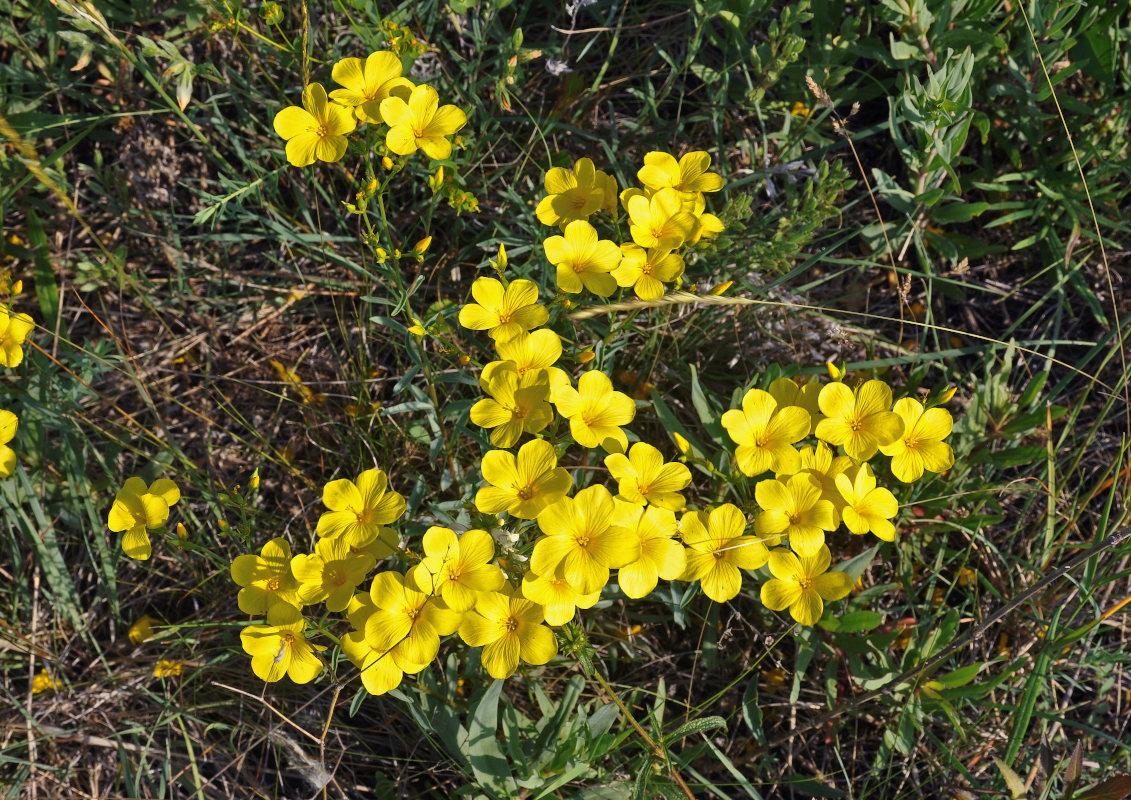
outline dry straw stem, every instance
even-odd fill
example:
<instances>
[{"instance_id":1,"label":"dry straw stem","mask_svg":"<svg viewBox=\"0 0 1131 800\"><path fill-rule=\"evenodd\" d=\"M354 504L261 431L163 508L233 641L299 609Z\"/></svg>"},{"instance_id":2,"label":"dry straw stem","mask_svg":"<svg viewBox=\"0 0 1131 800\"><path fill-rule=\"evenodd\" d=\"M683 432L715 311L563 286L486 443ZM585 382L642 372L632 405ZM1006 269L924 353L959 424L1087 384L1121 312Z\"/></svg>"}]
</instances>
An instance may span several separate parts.
<instances>
[{"instance_id":1,"label":"dry straw stem","mask_svg":"<svg viewBox=\"0 0 1131 800\"><path fill-rule=\"evenodd\" d=\"M767 306L819 312L828 314L837 313L868 319L890 321L887 316L844 309L832 309L814 305L738 297L726 297L714 295L700 295L685 291L675 291L655 300L631 300L584 308L570 314L569 318L576 320L588 319L602 314L679 305L699 304L729 306ZM1014 345L1017 351L1045 360L1085 377L1091 382L1111 391L1112 387L1097 377L1068 363L1030 348ZM905 324L950 334L954 334L1005 347L1008 343L989 337L959 329L906 319Z\"/></svg>"}]
</instances>

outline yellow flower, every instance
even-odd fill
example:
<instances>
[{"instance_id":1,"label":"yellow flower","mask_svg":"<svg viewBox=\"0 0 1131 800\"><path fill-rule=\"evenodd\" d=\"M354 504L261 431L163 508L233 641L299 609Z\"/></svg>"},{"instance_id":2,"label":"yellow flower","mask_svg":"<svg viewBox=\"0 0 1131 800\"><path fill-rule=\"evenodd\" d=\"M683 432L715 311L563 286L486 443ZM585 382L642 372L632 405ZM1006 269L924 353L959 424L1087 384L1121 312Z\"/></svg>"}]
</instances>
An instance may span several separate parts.
<instances>
[{"instance_id":1,"label":"yellow flower","mask_svg":"<svg viewBox=\"0 0 1131 800\"><path fill-rule=\"evenodd\" d=\"M683 257L673 252L671 247L657 247L645 249L633 244L626 243L621 246L622 259L618 267L611 273L619 286L626 287L633 287L636 295L642 300L655 300L663 296L665 289L664 283L670 283L684 273L685 265Z\"/></svg>"},{"instance_id":2,"label":"yellow flower","mask_svg":"<svg viewBox=\"0 0 1131 800\"><path fill-rule=\"evenodd\" d=\"M722 189L724 184L722 176L706 171L710 168L711 156L703 151L693 151L682 156L678 162L671 154L660 152L648 152L644 158L644 166L638 171L637 176L643 185L655 191L667 188L672 188L682 192L716 192Z\"/></svg>"},{"instance_id":3,"label":"yellow flower","mask_svg":"<svg viewBox=\"0 0 1131 800\"><path fill-rule=\"evenodd\" d=\"M639 195L629 198L627 208L630 219L630 232L634 242L642 248L676 248L692 238L699 225L694 216L683 209L681 193L668 187L657 192L649 198Z\"/></svg>"},{"instance_id":4,"label":"yellow flower","mask_svg":"<svg viewBox=\"0 0 1131 800\"><path fill-rule=\"evenodd\" d=\"M798 453L793 445L809 434L811 422L810 413L796 406L779 407L772 394L759 389L750 389L743 398L742 409L730 409L722 415L721 422L731 439L737 443L736 458L739 469L747 476L756 476L768 470L786 473L796 472L801 464Z\"/></svg>"},{"instance_id":5,"label":"yellow flower","mask_svg":"<svg viewBox=\"0 0 1131 800\"><path fill-rule=\"evenodd\" d=\"M523 432L534 434L546 427L553 420L553 413L548 401L550 389L548 376L544 370L529 372L520 379L513 362L503 361L489 363L480 377L480 387L490 397L479 400L470 409L470 420L480 427L493 429L489 439L495 447L508 448L515 444Z\"/></svg>"},{"instance_id":6,"label":"yellow flower","mask_svg":"<svg viewBox=\"0 0 1131 800\"><path fill-rule=\"evenodd\" d=\"M298 585L291 568L292 554L289 542L280 536L265 543L259 555L249 554L238 556L233 562L230 569L233 580L242 587L237 597L239 608L246 614L263 614L275 605L280 603L299 608L302 604L298 594Z\"/></svg>"},{"instance_id":7,"label":"yellow flower","mask_svg":"<svg viewBox=\"0 0 1131 800\"><path fill-rule=\"evenodd\" d=\"M286 152L289 163L297 167L305 167L317 160L335 162L341 159L347 148L346 135L356 128L354 116L348 108L328 101L326 93L321 84L313 83L305 87L302 98L303 107L290 106L277 113L274 119L274 128L277 134L287 141Z\"/></svg>"},{"instance_id":8,"label":"yellow flower","mask_svg":"<svg viewBox=\"0 0 1131 800\"><path fill-rule=\"evenodd\" d=\"M324 601L328 611L339 612L346 609L355 589L375 566L376 561L371 554L353 552L348 541L339 537L319 539L315 546L315 554L298 554L291 559L291 571L298 583L298 595L303 604L310 605Z\"/></svg>"},{"instance_id":9,"label":"yellow flower","mask_svg":"<svg viewBox=\"0 0 1131 800\"><path fill-rule=\"evenodd\" d=\"M323 664L314 652L314 648L305 638L305 621L297 608L288 604L279 603L267 610L267 623L250 625L241 631L241 643L245 652L252 656L252 669L256 676L266 682L276 682L286 675L296 684L305 684L315 679L322 672Z\"/></svg>"},{"instance_id":10,"label":"yellow flower","mask_svg":"<svg viewBox=\"0 0 1131 800\"><path fill-rule=\"evenodd\" d=\"M360 669L360 677L365 688L370 694L381 695L399 686L403 679L404 671L397 666L391 655L389 647L379 647L365 638L366 623L378 610L372 599L371 592L355 594L347 609L347 616L353 630L341 639L342 652Z\"/></svg>"},{"instance_id":11,"label":"yellow flower","mask_svg":"<svg viewBox=\"0 0 1131 800\"><path fill-rule=\"evenodd\" d=\"M563 226L574 220L583 220L606 205L603 187L608 185L607 176L597 172L591 159L582 157L575 164L572 171L561 167L552 168L546 174L544 183L547 194L536 207L536 217L546 226Z\"/></svg>"},{"instance_id":12,"label":"yellow flower","mask_svg":"<svg viewBox=\"0 0 1131 800\"><path fill-rule=\"evenodd\" d=\"M761 602L771 610L779 611L788 607L793 618L800 624L809 626L815 624L823 615L824 601L840 600L852 590L852 582L848 575L842 572L827 572L831 562L831 557L828 547L822 546L811 556L800 557L785 549L776 549L770 552L768 563L774 577L761 586Z\"/></svg>"},{"instance_id":13,"label":"yellow flower","mask_svg":"<svg viewBox=\"0 0 1131 800\"><path fill-rule=\"evenodd\" d=\"M560 359L562 354L561 338L553 331L546 329L539 329L528 333L522 330L506 341L496 341L496 348L501 360L513 362L520 378L530 370L548 369ZM556 386L558 382L552 374L562 370L551 370L551 386Z\"/></svg>"},{"instance_id":14,"label":"yellow flower","mask_svg":"<svg viewBox=\"0 0 1131 800\"><path fill-rule=\"evenodd\" d=\"M475 498L475 506L481 513L496 514L505 511L520 519L533 519L545 508L563 497L572 486L572 478L564 468L557 467L557 459L553 446L540 438L523 444L516 455L504 450L489 451L482 459L481 468L484 479L490 484L479 489Z\"/></svg>"},{"instance_id":15,"label":"yellow flower","mask_svg":"<svg viewBox=\"0 0 1131 800\"><path fill-rule=\"evenodd\" d=\"M10 309L7 305L0 303L0 365L11 368L19 366L23 359L23 351L21 345L26 341L27 335L35 326L30 315L23 313L12 314Z\"/></svg>"},{"instance_id":16,"label":"yellow flower","mask_svg":"<svg viewBox=\"0 0 1131 800\"><path fill-rule=\"evenodd\" d=\"M741 569L757 569L766 563L768 552L766 546L757 538L744 533L747 526L746 519L737 507L728 503L711 510L685 513L681 519L680 529L684 543L689 549L686 553L686 567L680 580L689 581L699 580L704 593L715 602L727 602L740 592L742 579Z\"/></svg>"},{"instance_id":17,"label":"yellow flower","mask_svg":"<svg viewBox=\"0 0 1131 800\"><path fill-rule=\"evenodd\" d=\"M836 485L845 502L841 514L846 527L855 534L864 534L870 531L884 541L895 541L895 527L889 520L898 514L898 504L893 494L888 490L877 486L876 478L870 466L866 463L860 465L852 478L847 474L841 474L835 477Z\"/></svg>"},{"instance_id":18,"label":"yellow flower","mask_svg":"<svg viewBox=\"0 0 1131 800\"><path fill-rule=\"evenodd\" d=\"M617 213L618 192L616 180L614 176L599 170L595 170L595 184L601 189L603 196L603 202L600 210L605 212L611 217L616 217Z\"/></svg>"},{"instance_id":19,"label":"yellow flower","mask_svg":"<svg viewBox=\"0 0 1131 800\"><path fill-rule=\"evenodd\" d=\"M10 411L0 409L0 477L7 477L12 474L17 464L17 457L15 451L8 444L15 436L18 425L18 416Z\"/></svg>"},{"instance_id":20,"label":"yellow flower","mask_svg":"<svg viewBox=\"0 0 1131 800\"><path fill-rule=\"evenodd\" d=\"M760 481L755 488L755 498L764 511L755 520L755 531L772 544L779 542L781 535L789 536L789 545L799 553L806 556L814 555L824 543L824 531L834 531L839 524L835 508L830 501L823 499L820 482L810 474L802 473L790 477L786 483L774 479Z\"/></svg>"},{"instance_id":21,"label":"yellow flower","mask_svg":"<svg viewBox=\"0 0 1131 800\"><path fill-rule=\"evenodd\" d=\"M525 598L542 607L546 623L552 626L564 625L574 618L576 610L591 608L600 598L600 590L587 594L582 594L573 587L566 578L563 564L559 564L556 570L550 575L540 576L529 569L524 576L521 585L521 593Z\"/></svg>"},{"instance_id":22,"label":"yellow flower","mask_svg":"<svg viewBox=\"0 0 1131 800\"><path fill-rule=\"evenodd\" d=\"M673 581L682 575L686 567L685 548L673 538L677 530L677 522L673 512L664 508L653 506L643 507L616 499L616 520L618 524L635 534L639 541L640 552L639 557L619 568L617 581L625 595L635 599L644 597L654 590L660 578Z\"/></svg>"},{"instance_id":23,"label":"yellow flower","mask_svg":"<svg viewBox=\"0 0 1131 800\"><path fill-rule=\"evenodd\" d=\"M922 477L924 471L943 472L953 467L954 457L952 448L942 440L952 432L953 419L946 409L940 408L924 409L921 403L912 398L904 398L896 402L893 411L904 422L903 435L889 443L880 445L880 452L892 457L892 472L902 482L909 483Z\"/></svg>"},{"instance_id":24,"label":"yellow flower","mask_svg":"<svg viewBox=\"0 0 1131 800\"><path fill-rule=\"evenodd\" d=\"M131 643L135 646L153 637L153 624L158 621L149 615L143 615L132 624L128 631L128 637Z\"/></svg>"},{"instance_id":25,"label":"yellow flower","mask_svg":"<svg viewBox=\"0 0 1131 800\"><path fill-rule=\"evenodd\" d=\"M870 459L880 446L889 445L899 439L903 432L903 420L890 410L892 400L891 389L880 380L866 381L854 394L845 384L838 382L826 384L819 395L819 408L826 417L818 423L814 432L817 437L833 445L843 445L847 454L858 461Z\"/></svg>"},{"instance_id":26,"label":"yellow flower","mask_svg":"<svg viewBox=\"0 0 1131 800\"><path fill-rule=\"evenodd\" d=\"M634 533L615 523L613 497L605 487L597 485L579 491L575 498L564 497L538 514L538 526L546 536L536 541L529 566L537 575L551 575L560 563L563 567L563 574L572 587L582 594L597 592L609 581L610 568L618 568L637 559L640 553L639 539Z\"/></svg>"},{"instance_id":27,"label":"yellow flower","mask_svg":"<svg viewBox=\"0 0 1131 800\"><path fill-rule=\"evenodd\" d=\"M146 530L161 528L167 521L170 507L180 499L180 491L171 480L159 479L147 488L145 483L140 477L130 477L116 496L108 517L108 527L113 532L123 532L122 547L126 555L137 560L148 560L153 550Z\"/></svg>"},{"instance_id":28,"label":"yellow flower","mask_svg":"<svg viewBox=\"0 0 1131 800\"><path fill-rule=\"evenodd\" d=\"M32 683L31 690L33 694L39 694L46 691L55 691L63 685L52 677L44 667L32 679Z\"/></svg>"},{"instance_id":29,"label":"yellow flower","mask_svg":"<svg viewBox=\"0 0 1131 800\"><path fill-rule=\"evenodd\" d=\"M568 222L564 229L564 236L552 236L543 241L543 245L547 258L557 268L556 279L558 287L566 293L580 293L583 287L601 297L607 297L614 292L617 284L611 273L619 264L622 256L616 242L599 239L596 229L583 219Z\"/></svg>"},{"instance_id":30,"label":"yellow flower","mask_svg":"<svg viewBox=\"0 0 1131 800\"><path fill-rule=\"evenodd\" d=\"M787 377L780 377L771 382L767 390L776 401L779 408L793 406L804 408L810 414L812 422L812 430L823 417L819 408L819 397L822 386L818 381L809 381L799 385L795 379Z\"/></svg>"},{"instance_id":31,"label":"yellow flower","mask_svg":"<svg viewBox=\"0 0 1131 800\"><path fill-rule=\"evenodd\" d=\"M518 595L494 592L482 596L474 610L466 615L459 628L459 636L470 646L483 648L482 661L489 674L496 679L508 678L516 670L520 659L528 664L541 665L551 660L557 653L556 640L551 630L543 624L542 607Z\"/></svg>"},{"instance_id":32,"label":"yellow flower","mask_svg":"<svg viewBox=\"0 0 1131 800\"><path fill-rule=\"evenodd\" d=\"M683 210L688 212L696 219L696 227L694 232L687 242L694 245L703 239L711 239L726 228L720 218L712 214L706 212L705 198L701 193L691 194L684 194Z\"/></svg>"},{"instance_id":33,"label":"yellow flower","mask_svg":"<svg viewBox=\"0 0 1131 800\"><path fill-rule=\"evenodd\" d=\"M464 612L474 608L480 593L498 591L504 585L505 577L500 567L489 562L494 558L495 544L490 534L482 530L468 530L459 537L449 528L434 526L427 530L422 542L426 556L413 570L412 575L417 585L427 594L440 596L448 607L457 612Z\"/></svg>"},{"instance_id":34,"label":"yellow flower","mask_svg":"<svg viewBox=\"0 0 1131 800\"><path fill-rule=\"evenodd\" d=\"M387 477L383 471L378 469L369 469L358 475L356 482L345 479L331 481L324 487L323 502L330 510L319 518L316 529L319 536L341 536L351 545L359 547L367 545L389 529L382 527L397 520L403 515L406 504L403 496L388 489ZM378 558L382 558L391 554L394 547L390 544Z\"/></svg>"},{"instance_id":35,"label":"yellow flower","mask_svg":"<svg viewBox=\"0 0 1131 800\"><path fill-rule=\"evenodd\" d=\"M154 668L154 677L158 678L180 676L183 674L184 662L177 660L169 660L163 659L158 661Z\"/></svg>"},{"instance_id":36,"label":"yellow flower","mask_svg":"<svg viewBox=\"0 0 1131 800\"><path fill-rule=\"evenodd\" d=\"M400 59L390 51L377 51L369 55L364 63L359 58L345 58L336 63L332 70L332 79L344 88L332 91L329 96L333 100L345 106L354 107L354 112L360 121L381 124L380 107L381 101L392 95L394 90L400 89L407 98L413 88L412 82L401 76L402 66Z\"/></svg>"},{"instance_id":37,"label":"yellow flower","mask_svg":"<svg viewBox=\"0 0 1131 800\"><path fill-rule=\"evenodd\" d=\"M611 381L603 372L592 370L581 375L576 390L569 386L563 386L557 389L552 398L560 414L570 420L571 434L577 443L585 447L593 448L604 445L605 440L613 439L619 446L621 452L628 447L627 435L620 428L633 420L636 410L634 401L626 395L613 389ZM611 446L605 450L613 450Z\"/></svg>"},{"instance_id":38,"label":"yellow flower","mask_svg":"<svg viewBox=\"0 0 1131 800\"><path fill-rule=\"evenodd\" d=\"M853 460L847 456L834 456L831 448L824 442L818 442L816 447L808 446L803 447L800 452L800 468L797 474L808 474L817 481L821 488L821 498L832 503L838 515L846 503L837 486L837 477L854 466ZM778 473L776 476L779 481L789 481L790 473Z\"/></svg>"},{"instance_id":39,"label":"yellow flower","mask_svg":"<svg viewBox=\"0 0 1131 800\"><path fill-rule=\"evenodd\" d=\"M391 151L400 155L409 155L419 149L432 159L443 160L451 155L452 144L446 137L455 133L465 125L467 120L466 114L454 105L439 106L437 90L427 85L419 85L413 89L407 101L394 95L383 99L380 104L380 116L390 127L385 141Z\"/></svg>"},{"instance_id":40,"label":"yellow flower","mask_svg":"<svg viewBox=\"0 0 1131 800\"><path fill-rule=\"evenodd\" d=\"M548 316L546 308L538 303L538 288L532 281L521 279L514 280L504 288L498 279L487 277L479 277L472 283L471 292L476 302L464 305L460 310L458 319L461 326L475 330L487 330L490 337L501 342L510 340L520 333L532 330L546 323Z\"/></svg>"},{"instance_id":41,"label":"yellow flower","mask_svg":"<svg viewBox=\"0 0 1131 800\"><path fill-rule=\"evenodd\" d=\"M446 606L441 599L424 593L412 577L393 572L382 572L374 578L370 591L372 600L377 609L365 622L365 637L372 648L387 650L399 669L410 674L421 671L437 655L441 637L456 632L462 615Z\"/></svg>"},{"instance_id":42,"label":"yellow flower","mask_svg":"<svg viewBox=\"0 0 1131 800\"><path fill-rule=\"evenodd\" d=\"M678 463L665 463L659 450L647 443L639 442L632 445L627 456L620 453L606 455L604 462L613 478L617 480L619 496L630 503L639 504L649 504L673 511L680 511L685 505L684 497L677 493L691 482L691 472L685 465Z\"/></svg>"}]
</instances>

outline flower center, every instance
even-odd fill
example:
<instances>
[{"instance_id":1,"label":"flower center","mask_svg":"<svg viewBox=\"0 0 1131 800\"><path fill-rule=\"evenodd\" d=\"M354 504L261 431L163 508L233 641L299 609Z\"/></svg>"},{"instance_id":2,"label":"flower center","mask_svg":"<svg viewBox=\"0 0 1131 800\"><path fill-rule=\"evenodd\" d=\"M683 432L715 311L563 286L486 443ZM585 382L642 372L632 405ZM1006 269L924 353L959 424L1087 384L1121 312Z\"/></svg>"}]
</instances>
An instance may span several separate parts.
<instances>
[{"instance_id":1,"label":"flower center","mask_svg":"<svg viewBox=\"0 0 1131 800\"><path fill-rule=\"evenodd\" d=\"M721 548L713 551L712 554L716 561L724 561L726 558L726 551Z\"/></svg>"},{"instance_id":2,"label":"flower center","mask_svg":"<svg viewBox=\"0 0 1131 800\"><path fill-rule=\"evenodd\" d=\"M588 532L583 532L578 534L574 537L576 543L579 548L584 549L588 548L591 542L591 538Z\"/></svg>"},{"instance_id":3,"label":"flower center","mask_svg":"<svg viewBox=\"0 0 1131 800\"><path fill-rule=\"evenodd\" d=\"M520 489L517 493L518 498L523 501L528 501L532 499L534 495L533 487L527 486Z\"/></svg>"},{"instance_id":4,"label":"flower center","mask_svg":"<svg viewBox=\"0 0 1131 800\"><path fill-rule=\"evenodd\" d=\"M814 580L811 576L806 576L798 580L800 588L804 591L812 589L814 585Z\"/></svg>"},{"instance_id":5,"label":"flower center","mask_svg":"<svg viewBox=\"0 0 1131 800\"><path fill-rule=\"evenodd\" d=\"M282 579L276 575L267 580L265 588L270 592L278 592L282 587Z\"/></svg>"},{"instance_id":6,"label":"flower center","mask_svg":"<svg viewBox=\"0 0 1131 800\"><path fill-rule=\"evenodd\" d=\"M331 136L329 125L324 122L320 122L315 129L316 136L320 139L325 139Z\"/></svg>"},{"instance_id":7,"label":"flower center","mask_svg":"<svg viewBox=\"0 0 1131 800\"><path fill-rule=\"evenodd\" d=\"M514 314L515 313L508 311L503 312L499 312L497 315L498 319L500 325L511 324Z\"/></svg>"},{"instance_id":8,"label":"flower center","mask_svg":"<svg viewBox=\"0 0 1131 800\"><path fill-rule=\"evenodd\" d=\"M340 587L346 583L347 577L345 570L335 567L331 567L326 570L325 575L326 582L334 586Z\"/></svg>"},{"instance_id":9,"label":"flower center","mask_svg":"<svg viewBox=\"0 0 1131 800\"><path fill-rule=\"evenodd\" d=\"M515 632L517 629L519 624L517 619L512 616L506 618L504 622L504 626L505 630L509 633Z\"/></svg>"},{"instance_id":10,"label":"flower center","mask_svg":"<svg viewBox=\"0 0 1131 800\"><path fill-rule=\"evenodd\" d=\"M374 516L374 509L368 508L364 508L360 511L351 508L356 518L357 523L365 525L370 523Z\"/></svg>"},{"instance_id":11,"label":"flower center","mask_svg":"<svg viewBox=\"0 0 1131 800\"><path fill-rule=\"evenodd\" d=\"M791 525L798 525L802 523L802 515L799 513L793 513L788 515L788 519Z\"/></svg>"}]
</instances>

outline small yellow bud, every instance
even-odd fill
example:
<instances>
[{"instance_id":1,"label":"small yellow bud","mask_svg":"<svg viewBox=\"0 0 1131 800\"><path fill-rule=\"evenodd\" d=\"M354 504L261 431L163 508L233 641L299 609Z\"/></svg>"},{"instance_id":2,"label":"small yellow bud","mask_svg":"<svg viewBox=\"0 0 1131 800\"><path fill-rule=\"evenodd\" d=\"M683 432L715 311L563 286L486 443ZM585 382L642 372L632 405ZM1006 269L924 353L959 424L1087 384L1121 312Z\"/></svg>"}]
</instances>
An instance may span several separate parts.
<instances>
[{"instance_id":1,"label":"small yellow bud","mask_svg":"<svg viewBox=\"0 0 1131 800\"><path fill-rule=\"evenodd\" d=\"M718 296L723 294L733 286L733 281L727 281L714 287L709 294Z\"/></svg>"},{"instance_id":2,"label":"small yellow bud","mask_svg":"<svg viewBox=\"0 0 1131 800\"><path fill-rule=\"evenodd\" d=\"M137 645L153 637L153 624L156 620L148 615L144 615L131 625L128 631L128 638L132 644Z\"/></svg>"},{"instance_id":3,"label":"small yellow bud","mask_svg":"<svg viewBox=\"0 0 1131 800\"><path fill-rule=\"evenodd\" d=\"M375 192L378 186L378 182L375 178L371 178L367 183L365 187L365 191L367 195L372 196Z\"/></svg>"},{"instance_id":4,"label":"small yellow bud","mask_svg":"<svg viewBox=\"0 0 1131 800\"><path fill-rule=\"evenodd\" d=\"M418 254L422 254L426 252L430 246L432 241L432 236L429 235L417 242L414 246L414 251Z\"/></svg>"},{"instance_id":5,"label":"small yellow bud","mask_svg":"<svg viewBox=\"0 0 1131 800\"><path fill-rule=\"evenodd\" d=\"M249 481L249 489L254 490L258 490L260 483L260 477L257 467L253 472L253 473Z\"/></svg>"},{"instance_id":6,"label":"small yellow bud","mask_svg":"<svg viewBox=\"0 0 1131 800\"><path fill-rule=\"evenodd\" d=\"M12 284L12 294L16 295L24 290L24 281L17 281Z\"/></svg>"},{"instance_id":7,"label":"small yellow bud","mask_svg":"<svg viewBox=\"0 0 1131 800\"><path fill-rule=\"evenodd\" d=\"M422 337L427 335L427 331L420 323L415 323L407 329L408 331L414 335Z\"/></svg>"},{"instance_id":8,"label":"small yellow bud","mask_svg":"<svg viewBox=\"0 0 1131 800\"><path fill-rule=\"evenodd\" d=\"M188 538L188 533L187 529L183 523L178 522L175 528L175 532L178 538L184 540Z\"/></svg>"},{"instance_id":9,"label":"small yellow bud","mask_svg":"<svg viewBox=\"0 0 1131 800\"><path fill-rule=\"evenodd\" d=\"M681 454L686 456L689 452L690 448L690 444L688 440L678 432L673 432L673 437L678 450Z\"/></svg>"},{"instance_id":10,"label":"small yellow bud","mask_svg":"<svg viewBox=\"0 0 1131 800\"><path fill-rule=\"evenodd\" d=\"M461 354L458 360L461 366L466 366L470 364L471 360L469 356L465 354Z\"/></svg>"},{"instance_id":11,"label":"small yellow bud","mask_svg":"<svg viewBox=\"0 0 1131 800\"><path fill-rule=\"evenodd\" d=\"M230 527L226 520L220 519L218 522L218 526L221 531L227 531Z\"/></svg>"},{"instance_id":12,"label":"small yellow bud","mask_svg":"<svg viewBox=\"0 0 1131 800\"><path fill-rule=\"evenodd\" d=\"M830 377L833 381L842 381L847 373L846 368L837 366L834 359L829 359L826 363L827 370Z\"/></svg>"},{"instance_id":13,"label":"small yellow bud","mask_svg":"<svg viewBox=\"0 0 1131 800\"><path fill-rule=\"evenodd\" d=\"M576 357L579 364L586 364L590 362L595 358L595 354L593 350L585 350L578 353Z\"/></svg>"},{"instance_id":14,"label":"small yellow bud","mask_svg":"<svg viewBox=\"0 0 1131 800\"><path fill-rule=\"evenodd\" d=\"M501 271L507 267L508 261L505 249L504 244L500 242L496 264L498 270Z\"/></svg>"},{"instance_id":15,"label":"small yellow bud","mask_svg":"<svg viewBox=\"0 0 1131 800\"><path fill-rule=\"evenodd\" d=\"M957 390L957 386L949 386L944 390L940 396L939 401L940 404L949 402L954 396Z\"/></svg>"},{"instance_id":16,"label":"small yellow bud","mask_svg":"<svg viewBox=\"0 0 1131 800\"><path fill-rule=\"evenodd\" d=\"M393 168L394 164L391 158L385 155L382 159L382 165L386 170L390 170Z\"/></svg>"},{"instance_id":17,"label":"small yellow bud","mask_svg":"<svg viewBox=\"0 0 1131 800\"><path fill-rule=\"evenodd\" d=\"M41 669L41 671L34 676L32 680L32 694L38 694L47 691L51 691L55 690L61 686L60 682L52 678L46 669Z\"/></svg>"},{"instance_id":18,"label":"small yellow bud","mask_svg":"<svg viewBox=\"0 0 1131 800\"><path fill-rule=\"evenodd\" d=\"M154 669L154 678L179 676L183 674L183 670L184 662L177 660L168 660L162 659L157 662Z\"/></svg>"}]
</instances>

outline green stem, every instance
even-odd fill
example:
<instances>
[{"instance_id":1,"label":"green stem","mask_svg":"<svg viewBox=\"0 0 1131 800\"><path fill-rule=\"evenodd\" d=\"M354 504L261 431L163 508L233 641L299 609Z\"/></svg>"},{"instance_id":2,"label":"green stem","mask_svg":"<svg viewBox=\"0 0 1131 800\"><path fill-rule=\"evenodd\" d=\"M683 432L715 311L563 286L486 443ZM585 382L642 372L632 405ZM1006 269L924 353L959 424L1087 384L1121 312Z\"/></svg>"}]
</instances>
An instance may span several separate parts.
<instances>
[{"instance_id":1,"label":"green stem","mask_svg":"<svg viewBox=\"0 0 1131 800\"><path fill-rule=\"evenodd\" d=\"M669 772L674 781L678 784L689 800L695 800L695 796L672 763L664 749L653 740L636 720L628 709L601 675L598 669L594 669L592 674L610 698L651 749L656 758L660 759L668 765Z\"/></svg>"}]
</instances>

